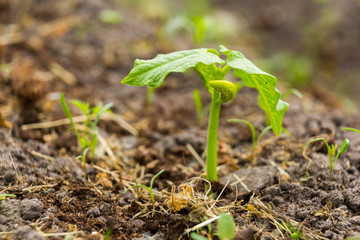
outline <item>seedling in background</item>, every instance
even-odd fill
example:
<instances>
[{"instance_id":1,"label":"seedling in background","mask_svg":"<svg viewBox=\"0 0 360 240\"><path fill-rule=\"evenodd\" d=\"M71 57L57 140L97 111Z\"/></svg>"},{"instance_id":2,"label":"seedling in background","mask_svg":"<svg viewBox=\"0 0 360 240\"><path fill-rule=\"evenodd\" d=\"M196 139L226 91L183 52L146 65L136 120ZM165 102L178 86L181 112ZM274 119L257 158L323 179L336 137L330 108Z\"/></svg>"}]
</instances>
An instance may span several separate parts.
<instances>
[{"instance_id":1,"label":"seedling in background","mask_svg":"<svg viewBox=\"0 0 360 240\"><path fill-rule=\"evenodd\" d=\"M101 10L98 16L100 21L107 24L111 24L116 25L120 23L123 19L123 17L121 13L117 11L109 9L103 9L105 10Z\"/></svg>"},{"instance_id":2,"label":"seedling in background","mask_svg":"<svg viewBox=\"0 0 360 240\"><path fill-rule=\"evenodd\" d=\"M270 126L265 127L260 133L256 139L256 132L254 127L249 121L242 119L229 119L228 122L232 122L243 123L249 126L250 129L252 134L252 138L251 157L251 165L255 165L256 164L255 151L257 148L257 146L260 141L265 134L267 132L273 128ZM283 130L289 137L290 135L290 133L284 128L282 128L282 132Z\"/></svg>"},{"instance_id":3,"label":"seedling in background","mask_svg":"<svg viewBox=\"0 0 360 240\"><path fill-rule=\"evenodd\" d=\"M85 148L82 153L82 155L77 156L77 158L82 160L84 169L84 177L86 180L86 155L89 149L90 148Z\"/></svg>"},{"instance_id":4,"label":"seedling in background","mask_svg":"<svg viewBox=\"0 0 360 240\"><path fill-rule=\"evenodd\" d=\"M232 216L226 213L221 213L217 225L217 234L216 234L219 238L221 240L231 240L235 237L236 229L235 223ZM193 231L190 235L193 240L208 240L208 239Z\"/></svg>"},{"instance_id":5,"label":"seedling in background","mask_svg":"<svg viewBox=\"0 0 360 240\"><path fill-rule=\"evenodd\" d=\"M303 96L301 92L298 90L294 88L293 88L286 90L281 97L282 100L284 100L292 94L293 94L299 98L300 99L302 99Z\"/></svg>"},{"instance_id":6,"label":"seedling in background","mask_svg":"<svg viewBox=\"0 0 360 240\"><path fill-rule=\"evenodd\" d=\"M197 89L196 88L193 92L193 96L196 109L198 121L199 125L202 125L204 121L205 116L209 110L210 106L209 104L207 105L203 108L201 99L200 95L200 91Z\"/></svg>"},{"instance_id":7,"label":"seedling in background","mask_svg":"<svg viewBox=\"0 0 360 240\"><path fill-rule=\"evenodd\" d=\"M180 51L167 54L159 54L154 59L148 60L136 60L133 67L128 76L121 80L123 84L139 86L149 86L155 88L161 86L166 76L172 72L185 72L190 68L194 68L211 96L210 115L208 128L207 151L207 179L213 181L217 181L217 140L220 111L221 104L233 100L240 88L240 82L234 83L225 79L226 74L232 69L237 77L242 79L244 85L248 87L255 88L259 93L259 105L264 111L269 120L273 130L276 135L280 135L282 127L282 119L289 105L280 99L281 94L275 87L277 80L275 77L259 69L240 52L227 49L223 46L220 46L220 51L227 57L226 62L219 57L219 53L214 49L208 49L204 48L198 49Z\"/></svg>"},{"instance_id":8,"label":"seedling in background","mask_svg":"<svg viewBox=\"0 0 360 240\"><path fill-rule=\"evenodd\" d=\"M124 194L129 190L133 188L140 187L141 187L147 190L148 191L151 198L151 200L153 207L153 212L155 212L155 201L153 191L153 184L156 178L165 171L164 169L159 172L152 178L150 182L150 186L148 187L144 185L140 184L137 184L126 189L123 193Z\"/></svg>"},{"instance_id":9,"label":"seedling in background","mask_svg":"<svg viewBox=\"0 0 360 240\"><path fill-rule=\"evenodd\" d=\"M345 151L348 147L350 142L349 139L345 139L342 144L337 154L336 153L337 148L338 146L337 144L333 145L329 145L325 138L318 138L310 141L304 145L303 149L310 144L314 142L321 141L323 141L326 145L328 153L329 162L330 170L329 179L331 182L332 176L332 174L334 166L340 154L344 153Z\"/></svg>"},{"instance_id":10,"label":"seedling in background","mask_svg":"<svg viewBox=\"0 0 360 240\"><path fill-rule=\"evenodd\" d=\"M10 194L0 194L0 201L4 200L6 197L16 197L16 195Z\"/></svg>"},{"instance_id":11,"label":"seedling in background","mask_svg":"<svg viewBox=\"0 0 360 240\"><path fill-rule=\"evenodd\" d=\"M113 104L109 103L104 106L103 107L101 103L94 107L90 107L89 103L85 103L79 100L71 100L70 102L81 110L85 117L83 133L80 135L78 130L74 122L70 111L65 101L64 92L61 97L61 103L66 114L69 119L75 133L80 144L81 149L84 150L87 148L89 148L93 157L96 149L98 132L97 125L99 121L101 116L104 112L109 111ZM95 117L95 120L90 120Z\"/></svg>"}]
</instances>

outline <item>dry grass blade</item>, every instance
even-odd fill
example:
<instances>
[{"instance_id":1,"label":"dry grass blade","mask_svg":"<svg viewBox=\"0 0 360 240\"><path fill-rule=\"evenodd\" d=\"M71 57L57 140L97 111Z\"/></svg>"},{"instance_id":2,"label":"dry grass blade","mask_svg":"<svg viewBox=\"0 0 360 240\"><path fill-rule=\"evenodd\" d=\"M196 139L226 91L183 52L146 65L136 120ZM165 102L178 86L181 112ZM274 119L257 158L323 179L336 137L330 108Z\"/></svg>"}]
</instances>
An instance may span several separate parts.
<instances>
[{"instance_id":1,"label":"dry grass blade","mask_svg":"<svg viewBox=\"0 0 360 240\"><path fill-rule=\"evenodd\" d=\"M199 163L204 169L206 167L206 163L205 162L196 151L192 146L191 144L187 143L186 146L190 152Z\"/></svg>"}]
</instances>

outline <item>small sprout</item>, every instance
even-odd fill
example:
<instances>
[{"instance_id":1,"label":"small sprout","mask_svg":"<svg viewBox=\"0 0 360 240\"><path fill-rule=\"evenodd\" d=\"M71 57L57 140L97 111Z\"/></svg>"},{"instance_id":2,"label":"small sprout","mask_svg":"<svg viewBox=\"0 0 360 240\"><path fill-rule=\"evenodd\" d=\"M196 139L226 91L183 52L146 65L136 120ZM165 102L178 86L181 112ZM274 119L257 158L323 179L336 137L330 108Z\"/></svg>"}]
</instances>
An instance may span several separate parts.
<instances>
[{"instance_id":1,"label":"small sprout","mask_svg":"<svg viewBox=\"0 0 360 240\"><path fill-rule=\"evenodd\" d=\"M235 97L241 86L240 82L233 83L225 79L226 75L233 69L236 77L242 79L242 83L247 87L254 88L259 92L259 97L258 101L260 106L264 111L275 134L280 135L282 128L282 119L289 105L280 99L281 94L276 88L277 79L273 76L261 70L256 66L241 53L237 51L230 50L223 46L220 46L220 52L226 56L226 61L222 60L218 51L214 49L208 49L204 48L198 49L180 51L167 54L159 54L155 58L148 60L136 60L133 68L127 76L122 81L123 84L139 86L147 86L156 88L162 85L165 78L170 72L184 72L193 67L202 81L204 86L208 91L211 97L210 114L208 128L207 149L206 172L207 180L212 181L217 181L217 145L219 118L221 105L226 102L230 101Z\"/></svg>"},{"instance_id":2,"label":"small sprout","mask_svg":"<svg viewBox=\"0 0 360 240\"><path fill-rule=\"evenodd\" d=\"M100 10L99 17L100 21L104 23L111 24L115 24L113 25L119 24L122 20L123 18L121 13L117 11L109 9L105 9L101 11Z\"/></svg>"},{"instance_id":3,"label":"small sprout","mask_svg":"<svg viewBox=\"0 0 360 240\"><path fill-rule=\"evenodd\" d=\"M252 138L251 157L251 165L255 165L256 163L255 151L256 151L258 144L262 138L265 134L267 132L273 128L270 126L265 127L260 133L256 139L256 134L254 126L249 121L242 119L229 119L228 122L232 122L243 123L249 126L250 129L252 134ZM290 135L290 134L286 129L282 127L282 131L285 132L289 137Z\"/></svg>"},{"instance_id":4,"label":"small sprout","mask_svg":"<svg viewBox=\"0 0 360 240\"><path fill-rule=\"evenodd\" d=\"M147 190L148 191L151 198L151 200L153 207L153 214L155 211L155 201L153 191L153 184L155 179L161 174L165 171L164 169L159 172L152 178L150 182L150 186L149 187L141 184L137 184L126 189L123 193L124 194L129 190L133 188L141 187Z\"/></svg>"},{"instance_id":5,"label":"small sprout","mask_svg":"<svg viewBox=\"0 0 360 240\"><path fill-rule=\"evenodd\" d=\"M332 172L335 164L340 154L344 153L345 151L348 147L350 142L349 139L345 139L342 144L337 154L336 155L337 146L338 148L337 144L333 145L330 146L326 140L325 138L318 138L316 139L310 140L309 142L304 145L303 149L313 142L322 141L325 143L328 151L329 164L330 168L329 180L333 179L332 178Z\"/></svg>"},{"instance_id":6,"label":"small sprout","mask_svg":"<svg viewBox=\"0 0 360 240\"><path fill-rule=\"evenodd\" d=\"M84 171L84 177L86 180L86 155L89 149L90 148L85 148L82 153L83 154L76 157L77 159L81 159L83 163Z\"/></svg>"},{"instance_id":7,"label":"small sprout","mask_svg":"<svg viewBox=\"0 0 360 240\"><path fill-rule=\"evenodd\" d=\"M16 195L10 194L0 194L0 201L5 199L7 197L16 197Z\"/></svg>"},{"instance_id":8,"label":"small sprout","mask_svg":"<svg viewBox=\"0 0 360 240\"><path fill-rule=\"evenodd\" d=\"M97 143L98 132L97 125L99 121L102 114L107 111L110 111L110 108L114 105L111 103L109 103L104 106L103 107L101 103L94 107L90 107L89 103L85 103L79 100L71 100L70 102L74 105L81 110L85 117L84 126L82 135L80 135L78 129L75 124L72 117L70 110L65 101L64 92L61 97L61 103L66 114L69 119L75 133L77 137L79 143L82 150L89 148L91 151L92 156L94 156ZM93 122L90 120L94 118Z\"/></svg>"}]
</instances>

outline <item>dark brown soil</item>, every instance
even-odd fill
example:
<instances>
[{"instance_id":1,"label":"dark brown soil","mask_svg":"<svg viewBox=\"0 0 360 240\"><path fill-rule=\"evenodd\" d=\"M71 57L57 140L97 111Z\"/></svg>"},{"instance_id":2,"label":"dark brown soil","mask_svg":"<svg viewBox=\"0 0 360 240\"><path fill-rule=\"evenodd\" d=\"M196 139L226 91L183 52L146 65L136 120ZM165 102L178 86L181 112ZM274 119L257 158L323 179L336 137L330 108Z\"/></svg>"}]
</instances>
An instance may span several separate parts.
<instances>
[{"instance_id":1,"label":"dark brown soil","mask_svg":"<svg viewBox=\"0 0 360 240\"><path fill-rule=\"evenodd\" d=\"M288 99L290 106L282 124L292 135L276 137L271 133L265 134L256 152L256 165L250 166L251 133L246 125L226 122L231 118L243 118L252 122L258 133L265 127L264 115L258 106L256 91L244 87L234 101L222 105L219 134L219 182L211 183L213 195L208 195L203 166L188 149L190 145L201 157L206 148L206 124L199 125L193 101L193 89L200 88L203 103L209 102L209 96L194 73L169 75L163 86L155 91L153 105L146 106L146 88L121 85L121 80L131 68L135 58L150 58L157 53L193 47L189 39L158 38L160 18L135 14L139 9L128 2L116 3L109 1L33 1L32 5L0 0L0 21L5 25L15 24L20 37L5 29L11 40L0 39L0 63L6 63L11 67L0 74L0 193L15 194L0 201L0 235L2 239L103 239L106 234L112 239L191 239L186 231L194 226L223 212L229 212L234 218L237 228L236 239L290 239L292 233L298 232L299 239L344 239L360 235L360 134L341 130L345 125L360 129L359 114L348 115L336 95L321 88L306 89L302 99L292 96ZM86 165L86 180L81 160L76 158L80 153L76 137L69 124L52 122L66 117L60 103L61 92L66 92L66 100L79 99L93 106L100 102L114 102L113 114L102 119L98 126L103 142L99 142L94 158L88 154ZM269 49L279 49L283 40L271 38L270 29L279 29L281 35L296 37L289 29L292 25L279 19L271 25L267 20L269 13L263 10L257 12L261 17L251 16L249 21L260 31L263 27ZM313 144L303 152L302 146L311 139L324 136L330 144L341 144L344 138L350 139L350 147L340 157L329 181L329 166L326 149L323 144ZM97 20L98 11L105 8L117 9L124 16L120 25L108 25ZM155 211L148 193L143 189L124 190L137 183L149 186L152 177L162 169L166 170L154 180L155 198ZM257 7L249 1L243 1L243 7L252 11ZM341 63L346 62L340 52L342 41L335 53ZM232 1L226 1L223 10L238 6ZM201 227L200 233L210 237L207 227ZM211 233L216 233L216 221L213 221ZM81 114L71 106L71 110L76 116ZM306 14L306 7L300 4L302 13ZM355 48L345 50L356 53Z\"/></svg>"}]
</instances>

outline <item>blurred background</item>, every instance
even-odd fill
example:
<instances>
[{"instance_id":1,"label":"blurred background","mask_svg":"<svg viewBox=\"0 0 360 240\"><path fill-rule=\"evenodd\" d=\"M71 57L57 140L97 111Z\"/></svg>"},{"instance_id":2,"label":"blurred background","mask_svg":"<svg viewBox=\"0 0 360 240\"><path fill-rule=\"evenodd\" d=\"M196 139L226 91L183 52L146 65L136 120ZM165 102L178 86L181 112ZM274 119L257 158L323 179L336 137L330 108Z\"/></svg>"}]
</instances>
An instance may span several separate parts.
<instances>
[{"instance_id":1,"label":"blurred background","mask_svg":"<svg viewBox=\"0 0 360 240\"><path fill-rule=\"evenodd\" d=\"M265 0L259 1L245 0L84 0L0 0L0 71L3 79L9 74L15 74L20 71L35 71L37 77L43 81L51 81L51 88L61 91L65 88L61 82L67 86L84 85L101 80L107 82L120 82L131 68L136 58L151 58L160 53L199 47L208 47L217 48L220 44L242 52L258 66L276 76L284 88L295 88L301 91L307 91L321 98L329 98L331 104L340 105L351 111L359 109L360 97L360 0L303 0L299 1L279 0ZM339 98L334 100L334 93Z\"/></svg>"}]
</instances>

